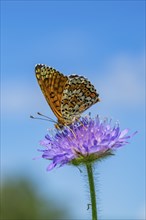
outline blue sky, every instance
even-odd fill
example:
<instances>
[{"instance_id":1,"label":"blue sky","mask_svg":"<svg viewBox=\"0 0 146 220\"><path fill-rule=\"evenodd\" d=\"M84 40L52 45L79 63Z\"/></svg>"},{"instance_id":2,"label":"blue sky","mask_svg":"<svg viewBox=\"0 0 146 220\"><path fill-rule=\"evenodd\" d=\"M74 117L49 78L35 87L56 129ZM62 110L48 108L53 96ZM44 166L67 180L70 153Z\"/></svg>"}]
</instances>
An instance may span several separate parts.
<instances>
[{"instance_id":1,"label":"blue sky","mask_svg":"<svg viewBox=\"0 0 146 220\"><path fill-rule=\"evenodd\" d=\"M55 199L61 203L67 203L72 219L87 219L90 215L85 208L88 201L86 195L87 191L84 180L76 168L66 166L47 173L45 169L48 165L48 161L42 160L32 160L33 157L39 156L37 150L39 147L38 141L43 138L47 131L47 128L53 128L53 124L46 122L29 120L29 115L34 114L39 111L55 119L55 118L44 98L37 83L34 72L34 66L38 63L43 63L53 67L67 75L75 73L86 76L95 86L100 95L102 101L90 108L92 115L100 114L103 117L111 117L115 121L119 121L122 129L128 127L131 133L137 130L139 133L131 139L131 143L118 151L115 157L111 158L97 166L96 170L100 175L99 181L100 185L100 207L101 211L100 215L101 219L144 219L145 201L144 197L145 189L145 124L144 126L145 115L144 106L145 94L144 90L145 86L145 56L144 52L145 40L145 20L144 1L23 1L3 1L1 4L1 14L2 18L1 29L1 85L2 95L1 99L2 105L1 135L2 139L1 143L2 161L1 167L2 171L2 177L25 175L30 177L40 186L40 191L46 195L51 194Z\"/></svg>"}]
</instances>

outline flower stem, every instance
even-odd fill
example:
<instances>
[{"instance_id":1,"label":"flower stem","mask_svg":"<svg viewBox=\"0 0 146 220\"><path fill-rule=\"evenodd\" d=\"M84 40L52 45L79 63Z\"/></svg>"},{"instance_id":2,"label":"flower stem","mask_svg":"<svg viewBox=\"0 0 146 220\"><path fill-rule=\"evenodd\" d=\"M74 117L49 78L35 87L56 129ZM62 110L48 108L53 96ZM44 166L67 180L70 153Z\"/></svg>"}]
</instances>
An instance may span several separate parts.
<instances>
[{"instance_id":1,"label":"flower stem","mask_svg":"<svg viewBox=\"0 0 146 220\"><path fill-rule=\"evenodd\" d=\"M92 211L92 220L98 220L97 215L96 200L96 196L95 189L94 180L92 167L92 163L87 163L86 165L88 177L90 192L91 201Z\"/></svg>"}]
</instances>

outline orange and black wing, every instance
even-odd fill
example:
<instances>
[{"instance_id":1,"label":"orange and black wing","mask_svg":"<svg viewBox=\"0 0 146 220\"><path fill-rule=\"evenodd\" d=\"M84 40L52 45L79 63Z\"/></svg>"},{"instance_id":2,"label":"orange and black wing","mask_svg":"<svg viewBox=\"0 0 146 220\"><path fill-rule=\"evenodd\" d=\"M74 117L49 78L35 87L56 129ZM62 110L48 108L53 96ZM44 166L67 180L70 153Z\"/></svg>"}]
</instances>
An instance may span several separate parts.
<instances>
[{"instance_id":1,"label":"orange and black wing","mask_svg":"<svg viewBox=\"0 0 146 220\"><path fill-rule=\"evenodd\" d=\"M68 80L68 77L63 75L63 74L52 68L42 64L38 64L35 68L36 77L40 86L41 89L46 99L46 100L54 113L58 119L58 121L64 124L64 120L62 116L61 107L61 102L64 89L66 84Z\"/></svg>"}]
</instances>

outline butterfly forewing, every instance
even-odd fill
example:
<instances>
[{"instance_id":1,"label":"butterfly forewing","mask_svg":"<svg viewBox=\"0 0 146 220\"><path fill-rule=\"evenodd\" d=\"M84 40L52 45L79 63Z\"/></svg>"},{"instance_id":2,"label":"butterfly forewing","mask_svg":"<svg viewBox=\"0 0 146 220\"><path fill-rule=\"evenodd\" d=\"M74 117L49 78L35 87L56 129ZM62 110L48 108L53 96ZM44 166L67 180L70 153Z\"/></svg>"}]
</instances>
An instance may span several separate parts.
<instances>
[{"instance_id":1,"label":"butterfly forewing","mask_svg":"<svg viewBox=\"0 0 146 220\"><path fill-rule=\"evenodd\" d=\"M43 93L46 99L52 110L60 122L64 123L64 121L62 117L61 108L61 102L64 89L65 86L68 80L68 77L65 76L61 73L52 68L45 65L38 64L35 68L36 76L37 79Z\"/></svg>"}]
</instances>

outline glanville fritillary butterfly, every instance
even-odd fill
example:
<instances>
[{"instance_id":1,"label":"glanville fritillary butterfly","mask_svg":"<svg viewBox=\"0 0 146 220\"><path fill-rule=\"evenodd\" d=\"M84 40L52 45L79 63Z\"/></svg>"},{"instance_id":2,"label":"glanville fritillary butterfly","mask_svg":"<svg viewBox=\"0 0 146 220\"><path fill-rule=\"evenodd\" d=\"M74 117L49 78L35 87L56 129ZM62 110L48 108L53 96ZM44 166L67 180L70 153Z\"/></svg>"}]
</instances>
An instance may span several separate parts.
<instances>
[{"instance_id":1,"label":"glanville fritillary butterfly","mask_svg":"<svg viewBox=\"0 0 146 220\"><path fill-rule=\"evenodd\" d=\"M76 75L64 76L63 74L56 70L51 67L41 64L37 64L35 67L36 79L37 77L38 82L43 93L50 107L56 116L58 120L56 127L59 128L63 127L65 125L69 125L79 118L81 114L82 113L94 104L100 101L99 96L99 95L94 87L85 77Z\"/></svg>"}]
</instances>

